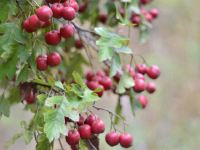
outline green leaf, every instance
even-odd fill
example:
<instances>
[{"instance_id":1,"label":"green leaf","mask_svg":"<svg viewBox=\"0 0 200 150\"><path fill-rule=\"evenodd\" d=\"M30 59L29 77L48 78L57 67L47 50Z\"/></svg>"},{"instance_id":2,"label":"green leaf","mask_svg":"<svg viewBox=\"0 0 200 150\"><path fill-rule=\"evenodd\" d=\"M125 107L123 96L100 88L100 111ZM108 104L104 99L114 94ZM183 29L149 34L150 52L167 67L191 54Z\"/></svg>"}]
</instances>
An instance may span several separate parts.
<instances>
[{"instance_id":1,"label":"green leaf","mask_svg":"<svg viewBox=\"0 0 200 150\"><path fill-rule=\"evenodd\" d=\"M61 81L56 81L55 84L55 86L63 90L64 90L64 87Z\"/></svg>"},{"instance_id":2,"label":"green leaf","mask_svg":"<svg viewBox=\"0 0 200 150\"><path fill-rule=\"evenodd\" d=\"M109 47L101 47L99 50L98 54L99 58L100 61L111 60L111 59L113 56L113 49Z\"/></svg>"},{"instance_id":3,"label":"green leaf","mask_svg":"<svg viewBox=\"0 0 200 150\"><path fill-rule=\"evenodd\" d=\"M122 76L120 80L117 88L117 92L121 94L125 93L126 89L126 88L130 88L134 86L134 81L132 77L131 77L129 73L125 72Z\"/></svg>"},{"instance_id":4,"label":"green leaf","mask_svg":"<svg viewBox=\"0 0 200 150\"><path fill-rule=\"evenodd\" d=\"M112 58L112 62L111 66L110 75L111 77L115 75L116 75L117 71L121 68L121 63L119 54L115 53L114 54Z\"/></svg>"},{"instance_id":5,"label":"green leaf","mask_svg":"<svg viewBox=\"0 0 200 150\"><path fill-rule=\"evenodd\" d=\"M86 140L81 139L79 145L79 150L88 150L88 147L86 142L84 141Z\"/></svg>"},{"instance_id":6,"label":"green leaf","mask_svg":"<svg viewBox=\"0 0 200 150\"><path fill-rule=\"evenodd\" d=\"M26 64L21 70L17 78L17 84L21 83L19 82L27 81L29 73L29 71L28 64Z\"/></svg>"},{"instance_id":7,"label":"green leaf","mask_svg":"<svg viewBox=\"0 0 200 150\"><path fill-rule=\"evenodd\" d=\"M48 139L45 134L40 134L38 137L37 141L38 141L37 145L36 146L36 150L51 150L51 144L50 144Z\"/></svg>"},{"instance_id":8,"label":"green leaf","mask_svg":"<svg viewBox=\"0 0 200 150\"><path fill-rule=\"evenodd\" d=\"M115 48L115 52L120 53L128 54L132 54L132 51L129 47L125 46L120 48Z\"/></svg>"},{"instance_id":9,"label":"green leaf","mask_svg":"<svg viewBox=\"0 0 200 150\"><path fill-rule=\"evenodd\" d=\"M3 97L0 99L0 115L5 115L3 116L9 117L10 113L10 104L8 100Z\"/></svg>"},{"instance_id":10,"label":"green leaf","mask_svg":"<svg viewBox=\"0 0 200 150\"><path fill-rule=\"evenodd\" d=\"M117 105L115 109L115 113L120 116L122 117L122 107L120 99L119 98ZM119 117L115 116L114 121L114 123L115 125L119 123L120 120Z\"/></svg>"},{"instance_id":11,"label":"green leaf","mask_svg":"<svg viewBox=\"0 0 200 150\"><path fill-rule=\"evenodd\" d=\"M57 139L59 138L61 134L66 135L67 133L67 128L65 124L65 119L64 121L65 116L70 112L67 112L66 108L67 108L68 103L67 99L63 96L53 96L55 97L51 97L46 100L46 106L51 107L53 108L44 113L44 119L45 123L44 127L44 131L46 134L46 135L50 142L51 142L55 139ZM55 105L59 106L56 108L54 108Z\"/></svg>"},{"instance_id":12,"label":"green leaf","mask_svg":"<svg viewBox=\"0 0 200 150\"><path fill-rule=\"evenodd\" d=\"M26 128L23 134L23 138L26 144L28 144L32 141L33 137L33 131L31 131L27 129Z\"/></svg>"},{"instance_id":13,"label":"green leaf","mask_svg":"<svg viewBox=\"0 0 200 150\"><path fill-rule=\"evenodd\" d=\"M86 87L86 86L83 80L80 75L76 72L73 72L73 77L76 83L80 85L82 87Z\"/></svg>"},{"instance_id":14,"label":"green leaf","mask_svg":"<svg viewBox=\"0 0 200 150\"><path fill-rule=\"evenodd\" d=\"M142 105L141 105L136 97L136 95L133 89L130 89L129 96L130 100L130 104L133 116L134 114L135 116L135 109L140 108L138 109L142 109Z\"/></svg>"}]
</instances>

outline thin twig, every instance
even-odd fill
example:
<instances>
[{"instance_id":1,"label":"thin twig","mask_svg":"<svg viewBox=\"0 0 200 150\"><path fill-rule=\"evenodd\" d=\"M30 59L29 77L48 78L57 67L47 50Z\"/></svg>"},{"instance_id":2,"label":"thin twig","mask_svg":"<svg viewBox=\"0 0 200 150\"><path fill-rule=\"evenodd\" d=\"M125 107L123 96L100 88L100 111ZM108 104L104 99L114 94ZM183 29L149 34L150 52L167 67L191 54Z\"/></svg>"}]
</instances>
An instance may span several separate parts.
<instances>
[{"instance_id":1,"label":"thin twig","mask_svg":"<svg viewBox=\"0 0 200 150\"><path fill-rule=\"evenodd\" d=\"M61 150L64 150L64 148L62 144L60 137L58 140L61 148Z\"/></svg>"}]
</instances>

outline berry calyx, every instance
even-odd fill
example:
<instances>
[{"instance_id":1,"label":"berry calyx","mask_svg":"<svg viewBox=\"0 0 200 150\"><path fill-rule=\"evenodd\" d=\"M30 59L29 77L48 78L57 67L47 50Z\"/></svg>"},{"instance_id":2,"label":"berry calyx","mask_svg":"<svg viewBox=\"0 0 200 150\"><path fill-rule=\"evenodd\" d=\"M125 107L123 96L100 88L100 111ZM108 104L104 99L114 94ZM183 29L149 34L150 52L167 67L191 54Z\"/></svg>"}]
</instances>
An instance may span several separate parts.
<instances>
[{"instance_id":1,"label":"berry calyx","mask_svg":"<svg viewBox=\"0 0 200 150\"><path fill-rule=\"evenodd\" d=\"M49 6L44 5L43 6L39 8L36 10L36 14L40 20L45 22L52 18L53 14L52 10L48 7Z\"/></svg>"},{"instance_id":2,"label":"berry calyx","mask_svg":"<svg viewBox=\"0 0 200 150\"><path fill-rule=\"evenodd\" d=\"M115 132L111 132L106 134L105 139L108 145L113 146L115 146L119 144L119 135Z\"/></svg>"},{"instance_id":3,"label":"berry calyx","mask_svg":"<svg viewBox=\"0 0 200 150\"><path fill-rule=\"evenodd\" d=\"M90 125L84 124L85 125L81 125L78 129L80 136L82 139L90 139L92 135L92 133Z\"/></svg>"},{"instance_id":4,"label":"berry calyx","mask_svg":"<svg viewBox=\"0 0 200 150\"><path fill-rule=\"evenodd\" d=\"M39 55L36 59L36 65L38 70L43 71L47 69L48 67L47 60L47 56L45 55Z\"/></svg>"},{"instance_id":5,"label":"berry calyx","mask_svg":"<svg viewBox=\"0 0 200 150\"><path fill-rule=\"evenodd\" d=\"M56 45L60 43L61 39L60 32L56 30L52 30L54 31L47 32L45 35L45 40L47 44L52 45Z\"/></svg>"},{"instance_id":6,"label":"berry calyx","mask_svg":"<svg viewBox=\"0 0 200 150\"><path fill-rule=\"evenodd\" d=\"M60 35L65 38L69 38L73 36L75 33L75 29L73 25L71 24L67 24L65 25L62 27L61 27L60 31Z\"/></svg>"},{"instance_id":7,"label":"berry calyx","mask_svg":"<svg viewBox=\"0 0 200 150\"><path fill-rule=\"evenodd\" d=\"M76 13L74 9L75 8L69 7L64 7L62 13L63 18L69 21L73 20L75 17Z\"/></svg>"},{"instance_id":8,"label":"berry calyx","mask_svg":"<svg viewBox=\"0 0 200 150\"><path fill-rule=\"evenodd\" d=\"M58 66L61 62L61 58L60 54L56 52L53 52L49 54L47 58L47 64L50 66L55 67L53 66Z\"/></svg>"},{"instance_id":9,"label":"berry calyx","mask_svg":"<svg viewBox=\"0 0 200 150\"><path fill-rule=\"evenodd\" d=\"M68 136L66 136L66 140L69 145L75 145L79 144L80 139L80 135L78 131L74 130L70 130L68 133Z\"/></svg>"},{"instance_id":10,"label":"berry calyx","mask_svg":"<svg viewBox=\"0 0 200 150\"><path fill-rule=\"evenodd\" d=\"M104 132L105 130L105 125L103 121L99 119L95 121L92 123L92 132L95 134L99 134Z\"/></svg>"},{"instance_id":11,"label":"berry calyx","mask_svg":"<svg viewBox=\"0 0 200 150\"><path fill-rule=\"evenodd\" d=\"M122 147L127 148L131 147L132 145L132 140L133 140L131 135L127 133L123 134L121 134L119 138L119 142Z\"/></svg>"}]
</instances>

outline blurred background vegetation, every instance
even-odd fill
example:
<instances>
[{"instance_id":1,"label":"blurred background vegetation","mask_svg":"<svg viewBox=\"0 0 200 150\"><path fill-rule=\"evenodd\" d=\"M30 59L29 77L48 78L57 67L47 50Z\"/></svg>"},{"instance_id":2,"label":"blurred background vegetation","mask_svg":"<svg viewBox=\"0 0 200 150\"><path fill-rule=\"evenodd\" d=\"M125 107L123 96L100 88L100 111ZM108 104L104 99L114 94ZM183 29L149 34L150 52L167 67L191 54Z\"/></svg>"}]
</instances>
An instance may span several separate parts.
<instances>
[{"instance_id":1,"label":"blurred background vegetation","mask_svg":"<svg viewBox=\"0 0 200 150\"><path fill-rule=\"evenodd\" d=\"M156 94L149 96L149 106L144 111L138 110L135 117L132 117L129 104L126 98L123 99L123 107L127 108L124 112L129 124L128 131L131 132L134 137L134 147L130 148L132 150L197 150L200 146L200 78L200 15L199 11L200 1L190 0L169 0L165 1L161 0L155 0L152 5L159 8L160 12L160 17L154 22L154 26L151 32L149 41L143 45L138 44L135 31L132 31L132 46L135 52L144 56L148 64L157 64L161 68L162 74L160 78L156 81L158 90ZM19 124L21 120L29 120L31 115L31 114L22 110L23 106L18 105L13 108L10 119L3 118L0 123L0 150L4 150L3 144L11 138L13 134L19 132L20 130ZM117 101L116 97L110 97L110 93L108 93L99 104L99 105L114 109L114 105ZM34 150L34 141L29 145L24 144L23 140L20 140L9 149L14 150ZM107 123L109 119L107 114L103 112L98 112ZM107 146L102 139L101 144L101 149L114 149ZM120 147L113 148L117 150L123 149ZM99 137L104 138L104 134Z\"/></svg>"}]
</instances>

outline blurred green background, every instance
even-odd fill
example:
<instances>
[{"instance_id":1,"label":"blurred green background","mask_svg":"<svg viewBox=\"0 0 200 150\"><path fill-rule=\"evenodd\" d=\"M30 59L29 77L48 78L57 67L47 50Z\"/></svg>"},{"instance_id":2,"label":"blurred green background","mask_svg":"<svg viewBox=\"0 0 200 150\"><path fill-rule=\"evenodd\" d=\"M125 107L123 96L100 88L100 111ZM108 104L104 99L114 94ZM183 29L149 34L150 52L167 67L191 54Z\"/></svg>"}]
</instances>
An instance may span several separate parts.
<instances>
[{"instance_id":1,"label":"blurred green background","mask_svg":"<svg viewBox=\"0 0 200 150\"><path fill-rule=\"evenodd\" d=\"M136 32L132 30L132 46L137 54L141 54L145 56L146 61L150 64L157 64L161 68L162 74L160 78L156 81L158 88L157 93L149 97L149 104L146 110L137 110L135 118L131 114L130 107L127 99L125 97L123 100L124 113L129 123L128 131L134 136L134 146L129 150L198 150L200 146L200 64L200 10L199 12L200 1L190 0L155 0L151 6L159 7L160 13L160 17L154 22L149 41L143 45L137 44ZM13 134L18 132L21 130L19 124L21 120L29 120L31 115L31 114L22 110L23 106L15 106L9 119L3 118L0 123L0 150L4 150L3 146L5 142L11 138ZM98 105L99 105L114 109L114 105L116 102L116 97L111 97L109 92ZM23 140L20 140L9 149L14 150L34 150L34 141L29 145L24 144ZM111 148L105 144L104 140L101 141L101 149L111 150ZM103 112L98 112L107 123L109 116ZM123 149L119 146L113 149L117 150ZM103 139L104 135L99 136Z\"/></svg>"}]
</instances>

